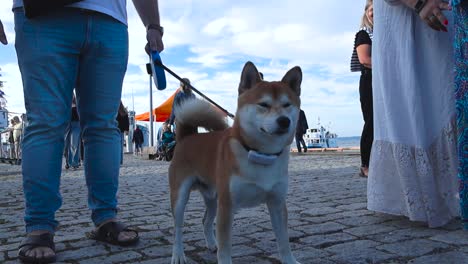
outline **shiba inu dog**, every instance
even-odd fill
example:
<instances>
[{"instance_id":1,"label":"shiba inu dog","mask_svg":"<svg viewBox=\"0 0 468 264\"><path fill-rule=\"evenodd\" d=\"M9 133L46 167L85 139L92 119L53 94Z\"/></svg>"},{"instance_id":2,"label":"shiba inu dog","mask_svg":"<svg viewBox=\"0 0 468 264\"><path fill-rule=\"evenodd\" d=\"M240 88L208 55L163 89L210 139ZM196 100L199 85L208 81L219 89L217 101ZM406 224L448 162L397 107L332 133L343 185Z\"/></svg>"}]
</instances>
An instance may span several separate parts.
<instances>
[{"instance_id":1,"label":"shiba inu dog","mask_svg":"<svg viewBox=\"0 0 468 264\"><path fill-rule=\"evenodd\" d=\"M186 263L183 249L182 232L185 207L192 189L198 189L202 194L206 207L203 223L203 229L208 249L217 252L218 263L224 264L231 263L231 232L234 214L237 209L255 206L265 202L268 208L282 263L298 264L291 252L287 228L287 217L286 198L288 187L288 168L290 145L293 140L300 107L300 99L302 72L297 66L288 71L281 81L272 82L262 81L258 71L252 62L246 62L242 72L239 88L238 107L232 127L228 127L224 116L207 102L196 99L187 101L176 112L176 139L177 143L173 159L169 169L169 180L172 211L175 223L172 264ZM203 127L212 132L204 133L197 133L197 127ZM216 239L213 227L216 216Z\"/></svg>"}]
</instances>

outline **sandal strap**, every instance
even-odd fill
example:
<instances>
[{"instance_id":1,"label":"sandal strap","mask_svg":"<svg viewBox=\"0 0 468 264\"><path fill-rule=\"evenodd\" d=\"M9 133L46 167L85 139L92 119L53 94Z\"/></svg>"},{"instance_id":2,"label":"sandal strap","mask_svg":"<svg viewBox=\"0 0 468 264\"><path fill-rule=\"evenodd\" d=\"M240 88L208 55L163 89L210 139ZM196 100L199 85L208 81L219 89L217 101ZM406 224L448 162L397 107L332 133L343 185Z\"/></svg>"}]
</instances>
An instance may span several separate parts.
<instances>
[{"instance_id":1,"label":"sandal strap","mask_svg":"<svg viewBox=\"0 0 468 264\"><path fill-rule=\"evenodd\" d=\"M50 233L43 233L45 234L35 235L28 235L22 242L19 246L20 249L26 247L26 246L31 247L47 247L55 251L55 245L53 241L54 236Z\"/></svg>"},{"instance_id":2,"label":"sandal strap","mask_svg":"<svg viewBox=\"0 0 468 264\"><path fill-rule=\"evenodd\" d=\"M106 237L108 237L114 240L118 240L118 238L119 234L123 231L129 231L136 232L135 230L131 230L121 223L112 221L105 224L98 228L97 232L99 236Z\"/></svg>"}]
</instances>

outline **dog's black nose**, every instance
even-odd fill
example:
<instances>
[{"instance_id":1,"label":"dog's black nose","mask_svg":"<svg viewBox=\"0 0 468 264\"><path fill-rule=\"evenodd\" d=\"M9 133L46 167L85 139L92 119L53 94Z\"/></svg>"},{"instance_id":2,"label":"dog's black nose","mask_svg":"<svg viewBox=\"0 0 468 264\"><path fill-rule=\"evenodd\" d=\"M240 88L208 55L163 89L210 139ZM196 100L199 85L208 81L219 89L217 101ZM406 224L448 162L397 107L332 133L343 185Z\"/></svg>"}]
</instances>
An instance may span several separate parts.
<instances>
[{"instance_id":1,"label":"dog's black nose","mask_svg":"<svg viewBox=\"0 0 468 264\"><path fill-rule=\"evenodd\" d=\"M281 129L285 129L289 128L290 124L290 120L289 118L285 116L282 116L278 118L277 121L278 124Z\"/></svg>"}]
</instances>

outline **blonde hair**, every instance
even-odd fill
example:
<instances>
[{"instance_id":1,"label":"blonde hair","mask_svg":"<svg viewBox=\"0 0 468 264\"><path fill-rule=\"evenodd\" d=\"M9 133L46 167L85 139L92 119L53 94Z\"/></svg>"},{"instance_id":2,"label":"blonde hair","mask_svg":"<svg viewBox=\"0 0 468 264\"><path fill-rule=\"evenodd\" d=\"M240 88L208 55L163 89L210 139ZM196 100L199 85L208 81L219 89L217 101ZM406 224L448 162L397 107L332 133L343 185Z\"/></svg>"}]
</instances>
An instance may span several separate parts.
<instances>
[{"instance_id":1,"label":"blonde hair","mask_svg":"<svg viewBox=\"0 0 468 264\"><path fill-rule=\"evenodd\" d=\"M361 27L366 27L372 29L373 29L373 22L371 22L367 16L367 12L369 8L373 5L373 0L367 0L365 7L364 13L361 22Z\"/></svg>"}]
</instances>

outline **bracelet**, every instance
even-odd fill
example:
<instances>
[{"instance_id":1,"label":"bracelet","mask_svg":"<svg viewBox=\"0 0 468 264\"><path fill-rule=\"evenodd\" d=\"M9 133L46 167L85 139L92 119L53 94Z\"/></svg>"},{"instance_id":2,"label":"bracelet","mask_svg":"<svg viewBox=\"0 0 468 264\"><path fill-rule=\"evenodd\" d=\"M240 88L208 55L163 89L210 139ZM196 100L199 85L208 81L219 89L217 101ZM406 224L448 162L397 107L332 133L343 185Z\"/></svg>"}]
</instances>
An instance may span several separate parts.
<instances>
[{"instance_id":1,"label":"bracelet","mask_svg":"<svg viewBox=\"0 0 468 264\"><path fill-rule=\"evenodd\" d=\"M154 24L148 24L146 27L147 32L149 29L153 29L158 30L161 34L162 37L164 33L164 28L158 25Z\"/></svg>"},{"instance_id":2,"label":"bracelet","mask_svg":"<svg viewBox=\"0 0 468 264\"><path fill-rule=\"evenodd\" d=\"M426 4L428 2L425 0L418 0L414 7L415 10L418 15L419 15L419 14Z\"/></svg>"}]
</instances>

